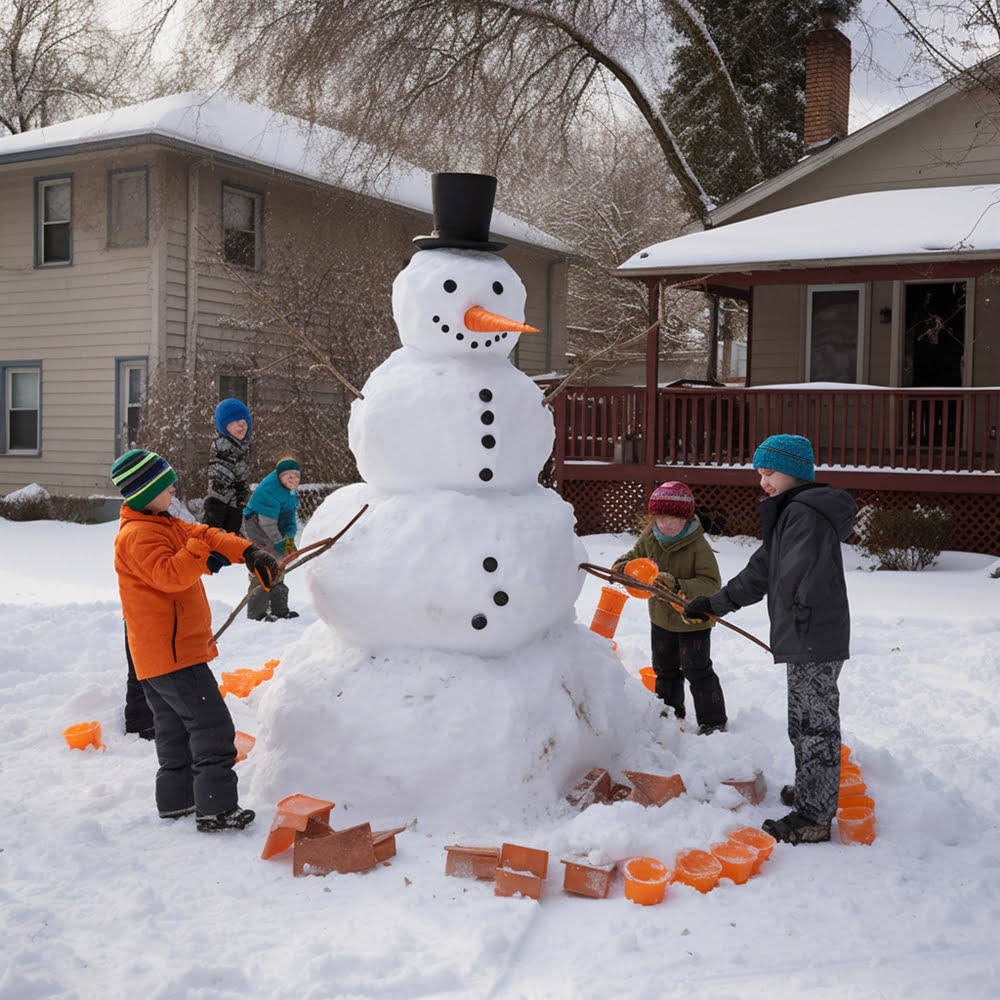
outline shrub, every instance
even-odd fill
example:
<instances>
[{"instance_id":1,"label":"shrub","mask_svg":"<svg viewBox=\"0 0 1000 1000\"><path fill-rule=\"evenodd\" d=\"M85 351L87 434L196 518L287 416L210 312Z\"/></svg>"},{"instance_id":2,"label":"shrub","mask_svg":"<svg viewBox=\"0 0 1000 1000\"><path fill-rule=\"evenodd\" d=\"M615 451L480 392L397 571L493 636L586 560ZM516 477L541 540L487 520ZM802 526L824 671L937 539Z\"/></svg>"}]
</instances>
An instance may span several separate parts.
<instances>
[{"instance_id":1,"label":"shrub","mask_svg":"<svg viewBox=\"0 0 1000 1000\"><path fill-rule=\"evenodd\" d=\"M878 559L877 570L918 570L934 564L940 552L948 546L952 531L952 516L950 511L940 508L923 508L919 506L912 509L887 509L876 507L866 507L859 514L856 527L861 553Z\"/></svg>"}]
</instances>

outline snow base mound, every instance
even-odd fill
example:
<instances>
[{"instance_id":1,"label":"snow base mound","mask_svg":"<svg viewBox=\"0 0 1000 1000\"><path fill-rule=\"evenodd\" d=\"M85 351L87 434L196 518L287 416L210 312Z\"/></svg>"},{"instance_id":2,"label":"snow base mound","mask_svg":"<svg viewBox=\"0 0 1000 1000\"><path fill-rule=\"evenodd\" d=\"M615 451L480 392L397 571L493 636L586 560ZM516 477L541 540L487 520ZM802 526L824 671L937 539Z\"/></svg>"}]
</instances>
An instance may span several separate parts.
<instances>
[{"instance_id":1,"label":"snow base mound","mask_svg":"<svg viewBox=\"0 0 1000 1000\"><path fill-rule=\"evenodd\" d=\"M631 696L642 688L626 675L607 642L578 623L519 648L509 658L487 658L465 653L389 648L379 651L348 645L318 621L295 643L284 650L280 667L261 698L251 793L254 802L276 801L295 792L329 799L356 815L356 821L400 825L419 819L455 827L532 820L564 806L563 797L592 765L615 766L644 712Z\"/></svg>"}]
</instances>

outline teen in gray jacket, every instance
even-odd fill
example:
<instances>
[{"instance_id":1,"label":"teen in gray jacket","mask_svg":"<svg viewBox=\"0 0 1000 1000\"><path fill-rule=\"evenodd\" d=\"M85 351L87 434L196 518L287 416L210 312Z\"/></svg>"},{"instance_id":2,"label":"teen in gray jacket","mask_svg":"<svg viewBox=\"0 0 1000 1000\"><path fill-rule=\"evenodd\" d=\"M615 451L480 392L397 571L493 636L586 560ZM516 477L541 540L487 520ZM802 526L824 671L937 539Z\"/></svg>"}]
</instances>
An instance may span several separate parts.
<instances>
[{"instance_id":1,"label":"teen in gray jacket","mask_svg":"<svg viewBox=\"0 0 1000 1000\"><path fill-rule=\"evenodd\" d=\"M767 497L758 505L764 539L744 569L714 595L696 598L687 604L688 616L708 612L720 616L767 597L771 649L776 663L786 663L788 690L788 731L795 757L795 786L782 791L782 799L796 808L782 819L765 821L763 828L779 840L794 843L828 841L839 792L840 762L839 673L849 655L850 617L840 544L852 534L857 505L848 492L814 482L813 447L803 436L782 434L769 437L756 450L753 461Z\"/></svg>"}]
</instances>

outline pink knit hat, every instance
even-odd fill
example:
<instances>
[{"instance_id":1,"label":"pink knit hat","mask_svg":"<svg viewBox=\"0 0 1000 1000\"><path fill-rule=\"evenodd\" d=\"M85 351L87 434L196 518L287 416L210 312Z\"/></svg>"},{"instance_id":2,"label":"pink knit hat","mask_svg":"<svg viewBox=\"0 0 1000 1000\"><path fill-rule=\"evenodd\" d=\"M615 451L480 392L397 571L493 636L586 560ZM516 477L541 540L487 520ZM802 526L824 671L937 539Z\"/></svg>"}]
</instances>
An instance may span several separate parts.
<instances>
[{"instance_id":1,"label":"pink knit hat","mask_svg":"<svg viewBox=\"0 0 1000 1000\"><path fill-rule=\"evenodd\" d=\"M683 483L675 481L670 481L662 484L654 490L649 500L648 510L651 515L660 515L684 517L689 519L695 514L695 503L693 495L689 488Z\"/></svg>"}]
</instances>

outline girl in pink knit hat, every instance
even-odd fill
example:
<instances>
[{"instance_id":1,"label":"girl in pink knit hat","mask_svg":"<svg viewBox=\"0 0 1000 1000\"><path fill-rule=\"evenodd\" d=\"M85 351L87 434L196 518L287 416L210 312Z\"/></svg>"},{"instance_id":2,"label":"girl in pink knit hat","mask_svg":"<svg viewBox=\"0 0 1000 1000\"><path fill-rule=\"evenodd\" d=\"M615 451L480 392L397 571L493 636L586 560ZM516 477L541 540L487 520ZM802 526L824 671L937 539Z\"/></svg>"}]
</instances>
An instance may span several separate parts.
<instances>
[{"instance_id":1,"label":"girl in pink knit hat","mask_svg":"<svg viewBox=\"0 0 1000 1000\"><path fill-rule=\"evenodd\" d=\"M725 703L720 681L713 668L710 654L711 620L687 620L665 600L653 597L648 602L651 625L652 663L656 677L656 694L679 720L685 718L685 679L690 686L700 735L726 730L727 722ZM721 583L719 567L695 511L695 501L690 489L683 483L672 481L662 484L653 491L648 504L648 520L633 548L617 559L614 568L621 569L634 558L651 558L660 568L658 579L669 589L688 598L716 593ZM661 714L669 715L666 707Z\"/></svg>"}]
</instances>

